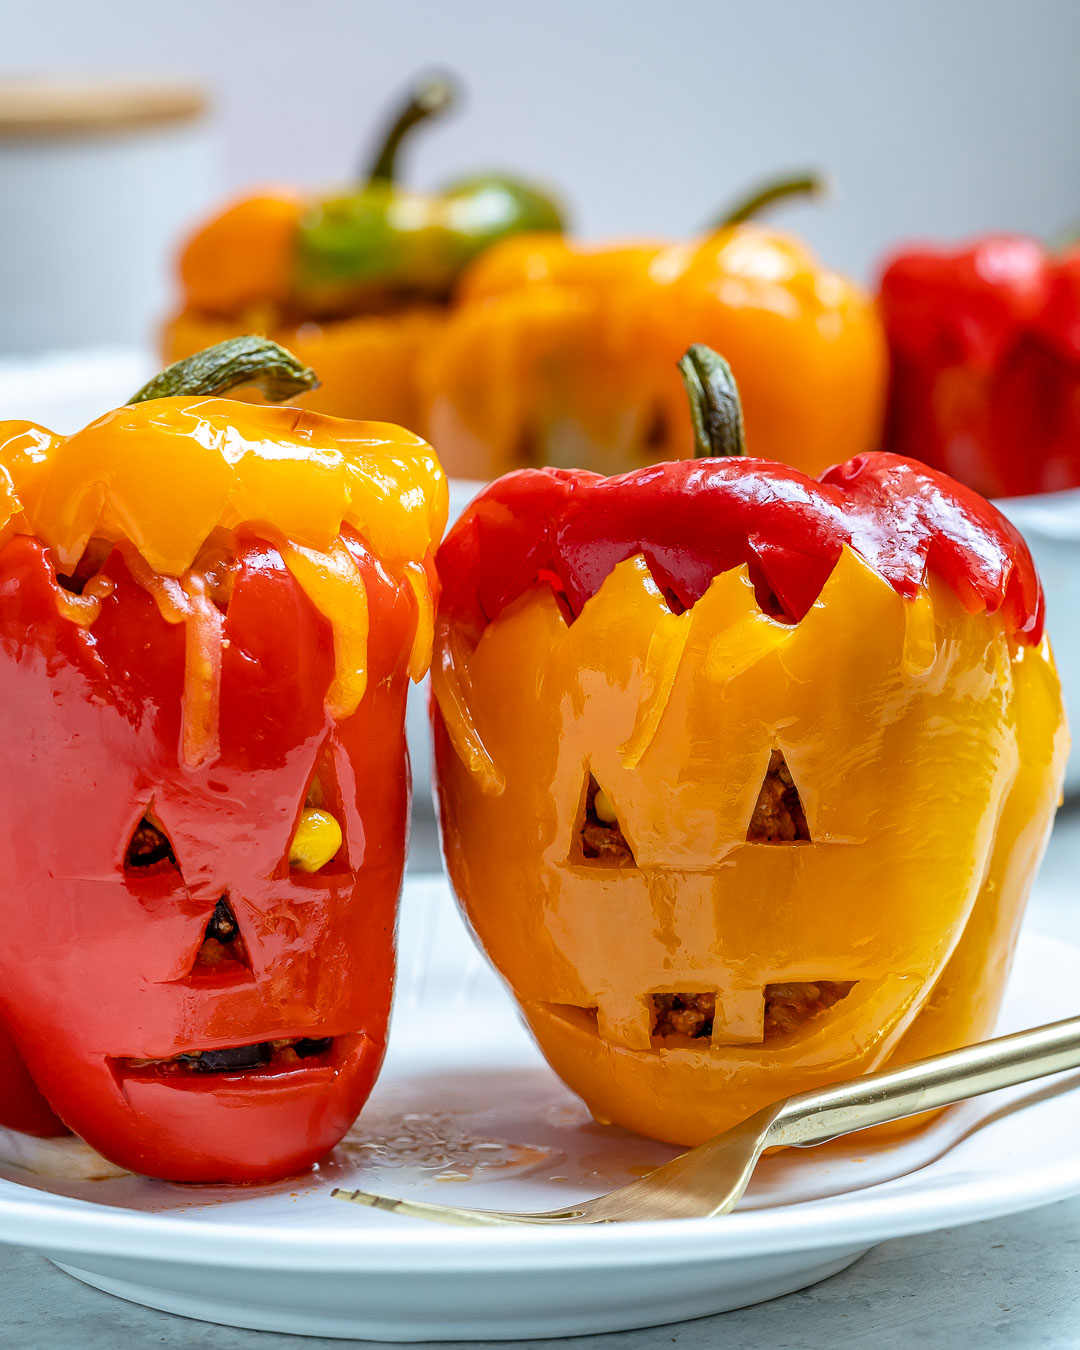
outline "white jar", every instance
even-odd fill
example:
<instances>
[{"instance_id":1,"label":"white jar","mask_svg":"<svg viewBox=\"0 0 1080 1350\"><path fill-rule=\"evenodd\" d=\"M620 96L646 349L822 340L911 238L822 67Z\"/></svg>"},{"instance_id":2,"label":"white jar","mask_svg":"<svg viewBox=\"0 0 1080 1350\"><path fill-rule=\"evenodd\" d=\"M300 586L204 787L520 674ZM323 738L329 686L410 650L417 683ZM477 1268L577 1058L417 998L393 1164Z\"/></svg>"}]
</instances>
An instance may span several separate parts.
<instances>
[{"instance_id":1,"label":"white jar","mask_svg":"<svg viewBox=\"0 0 1080 1350\"><path fill-rule=\"evenodd\" d=\"M205 97L199 88L174 82L96 81L4 77L0 87L0 353L26 353L107 344L143 344L151 340L169 302L171 261L179 238L216 196Z\"/></svg>"}]
</instances>

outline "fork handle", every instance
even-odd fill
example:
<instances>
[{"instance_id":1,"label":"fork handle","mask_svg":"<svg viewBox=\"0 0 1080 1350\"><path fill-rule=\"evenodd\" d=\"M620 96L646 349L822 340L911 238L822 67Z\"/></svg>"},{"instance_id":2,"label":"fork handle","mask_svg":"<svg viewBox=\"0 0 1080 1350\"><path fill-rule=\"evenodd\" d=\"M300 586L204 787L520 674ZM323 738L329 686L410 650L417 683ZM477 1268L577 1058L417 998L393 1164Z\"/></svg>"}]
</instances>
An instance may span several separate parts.
<instances>
[{"instance_id":1,"label":"fork handle","mask_svg":"<svg viewBox=\"0 0 1080 1350\"><path fill-rule=\"evenodd\" d=\"M974 1096L1080 1066L1080 1017L1076 1017L945 1053L843 1083L798 1094L781 1103L769 1129L765 1145L805 1146L822 1143L848 1133L943 1107Z\"/></svg>"}]
</instances>

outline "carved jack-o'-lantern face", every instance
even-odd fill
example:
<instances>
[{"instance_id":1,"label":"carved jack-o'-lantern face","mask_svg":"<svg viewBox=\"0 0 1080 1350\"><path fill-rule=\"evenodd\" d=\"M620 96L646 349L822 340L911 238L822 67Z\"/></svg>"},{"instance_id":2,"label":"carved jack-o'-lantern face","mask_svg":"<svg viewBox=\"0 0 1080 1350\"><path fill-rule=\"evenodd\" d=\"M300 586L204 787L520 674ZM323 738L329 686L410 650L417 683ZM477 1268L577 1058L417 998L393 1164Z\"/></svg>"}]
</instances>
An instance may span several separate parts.
<instances>
[{"instance_id":1,"label":"carved jack-o'-lantern face","mask_svg":"<svg viewBox=\"0 0 1080 1350\"><path fill-rule=\"evenodd\" d=\"M371 644L368 692L353 716L335 722L324 703L334 672L333 634L284 565L278 548L252 537L239 542L235 581L223 620L219 755L198 769L180 762L186 651L184 626L168 624L115 551L99 571L113 586L91 628L77 625L57 611L55 574L40 544L18 537L0 553L3 588L0 706L19 714L5 718L0 796L9 877L0 909L2 1009L34 1080L63 1121L109 1157L135 1170L181 1179L272 1175L309 1166L345 1132L366 1096L382 1058L392 982L394 916L403 863L408 799L403 720L414 605L355 538L349 545L364 581L378 642ZM341 846L305 857L297 833L314 822L338 821Z\"/></svg>"},{"instance_id":2,"label":"carved jack-o'-lantern face","mask_svg":"<svg viewBox=\"0 0 1080 1350\"><path fill-rule=\"evenodd\" d=\"M599 1117L678 1143L696 1143L786 1093L980 1037L992 1026L1022 908L1059 792L1065 739L1057 681L1047 649L1018 640L1005 615L965 610L953 586L934 573L908 597L846 543L823 568L812 546L800 554L813 602L774 612L796 583L763 547L681 589L675 551L627 530L590 548L585 537L601 530L601 491L621 482L567 474L583 501L571 524L545 503L546 534L528 522L528 484L492 489L443 547L448 605L436 649L436 748L447 859L460 900L481 941L509 982L545 1055ZM461 599L462 578L482 553L488 565L506 538L506 604L480 594L481 622ZM549 550L528 586L529 549L539 536ZM668 466L661 473L709 473L707 466ZM646 478L623 479L628 497Z\"/></svg>"},{"instance_id":3,"label":"carved jack-o'-lantern face","mask_svg":"<svg viewBox=\"0 0 1080 1350\"><path fill-rule=\"evenodd\" d=\"M312 1164L340 1139L361 1107L382 1059L391 994L395 910L404 862L409 789L403 718L408 683L426 670L431 628L426 563L445 516L445 487L430 448L398 428L338 421L295 410L180 396L135 401L67 439L28 424L0 425L0 818L7 871L0 907L0 1058L19 1056L41 1097L16 1077L0 1095L0 1126L54 1130L41 1101L114 1163L164 1179L249 1181L291 1174ZM193 362L196 375L250 359L244 342Z\"/></svg>"}]
</instances>

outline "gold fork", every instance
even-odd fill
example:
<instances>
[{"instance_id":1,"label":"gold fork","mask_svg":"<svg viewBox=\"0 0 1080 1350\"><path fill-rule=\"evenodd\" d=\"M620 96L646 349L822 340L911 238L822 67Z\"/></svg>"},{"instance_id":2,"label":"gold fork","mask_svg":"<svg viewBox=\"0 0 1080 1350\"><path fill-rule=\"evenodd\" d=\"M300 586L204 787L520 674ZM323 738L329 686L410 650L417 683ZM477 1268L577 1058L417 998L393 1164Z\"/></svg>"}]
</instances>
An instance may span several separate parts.
<instances>
[{"instance_id":1,"label":"gold fork","mask_svg":"<svg viewBox=\"0 0 1080 1350\"><path fill-rule=\"evenodd\" d=\"M568 1225L717 1216L729 1212L743 1195L763 1150L776 1146L806 1147L820 1144L852 1132L946 1106L988 1092L1080 1067L1080 1016L815 1090L807 1091L769 1105L736 1126L654 1170L645 1177L602 1196L563 1208L539 1213L475 1210L418 1201L394 1199L361 1191L334 1190L336 1198L390 1212L461 1226Z\"/></svg>"}]
</instances>

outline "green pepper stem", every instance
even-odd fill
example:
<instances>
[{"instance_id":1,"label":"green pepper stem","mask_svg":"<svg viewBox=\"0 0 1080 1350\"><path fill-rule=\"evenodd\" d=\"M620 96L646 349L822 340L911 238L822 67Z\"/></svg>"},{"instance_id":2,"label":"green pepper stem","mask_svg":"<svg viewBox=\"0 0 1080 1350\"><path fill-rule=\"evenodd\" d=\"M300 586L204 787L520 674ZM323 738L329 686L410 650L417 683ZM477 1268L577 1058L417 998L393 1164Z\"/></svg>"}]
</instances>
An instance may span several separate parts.
<instances>
[{"instance_id":1,"label":"green pepper stem","mask_svg":"<svg viewBox=\"0 0 1080 1350\"><path fill-rule=\"evenodd\" d=\"M279 344L263 337L243 336L224 341L176 362L154 377L128 401L133 404L165 397L221 394L240 385L255 384L270 402L280 402L318 387L319 381L315 373Z\"/></svg>"},{"instance_id":2,"label":"green pepper stem","mask_svg":"<svg viewBox=\"0 0 1080 1350\"><path fill-rule=\"evenodd\" d=\"M828 189L827 179L815 172L807 172L773 179L755 188L715 220L710 228L717 230L737 225L756 217L765 209L774 203L788 198L802 196L815 197L823 195Z\"/></svg>"},{"instance_id":3,"label":"green pepper stem","mask_svg":"<svg viewBox=\"0 0 1080 1350\"><path fill-rule=\"evenodd\" d=\"M714 350L703 344L693 344L677 364L687 392L695 441L695 458L739 456L746 454L741 404L736 383L728 363Z\"/></svg>"},{"instance_id":4,"label":"green pepper stem","mask_svg":"<svg viewBox=\"0 0 1080 1350\"><path fill-rule=\"evenodd\" d=\"M413 87L406 101L399 109L387 128L372 161L363 168L360 179L365 186L380 182L393 184L397 177L399 148L415 126L443 115L456 105L459 99L459 88L450 76L439 74L422 76Z\"/></svg>"}]
</instances>

